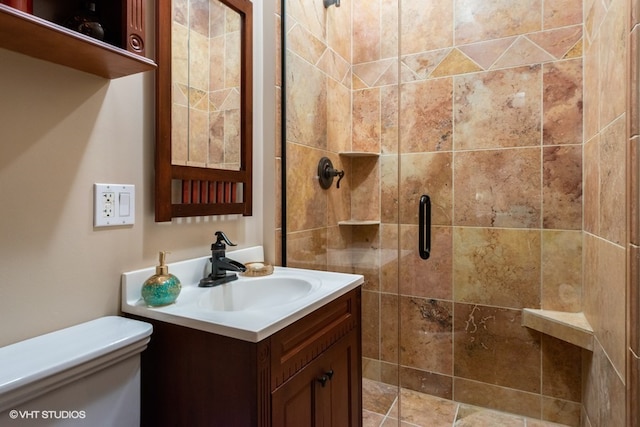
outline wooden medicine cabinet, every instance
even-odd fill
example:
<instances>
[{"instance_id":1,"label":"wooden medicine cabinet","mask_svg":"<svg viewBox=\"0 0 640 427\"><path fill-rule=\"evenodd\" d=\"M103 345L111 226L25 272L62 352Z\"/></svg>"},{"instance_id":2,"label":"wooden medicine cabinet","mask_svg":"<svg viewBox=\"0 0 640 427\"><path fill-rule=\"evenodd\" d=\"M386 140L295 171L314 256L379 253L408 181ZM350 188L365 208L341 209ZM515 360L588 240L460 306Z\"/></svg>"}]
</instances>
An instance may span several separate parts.
<instances>
[{"instance_id":1,"label":"wooden medicine cabinet","mask_svg":"<svg viewBox=\"0 0 640 427\"><path fill-rule=\"evenodd\" d=\"M244 216L252 215L252 3L248 0L157 0L157 58L156 101L155 218L157 222L169 221L177 217L240 214Z\"/></svg>"}]
</instances>

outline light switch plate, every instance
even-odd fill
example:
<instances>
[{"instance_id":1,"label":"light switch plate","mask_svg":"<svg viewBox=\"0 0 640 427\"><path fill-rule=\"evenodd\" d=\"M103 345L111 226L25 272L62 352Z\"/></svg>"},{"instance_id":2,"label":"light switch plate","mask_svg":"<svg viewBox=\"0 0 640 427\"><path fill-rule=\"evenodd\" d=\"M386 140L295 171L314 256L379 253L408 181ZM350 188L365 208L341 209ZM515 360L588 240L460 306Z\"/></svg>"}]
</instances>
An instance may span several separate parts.
<instances>
[{"instance_id":1,"label":"light switch plate","mask_svg":"<svg viewBox=\"0 0 640 427\"><path fill-rule=\"evenodd\" d=\"M94 186L94 227L103 227L114 226L133 225L135 220L135 186L128 184L106 184L96 183Z\"/></svg>"}]
</instances>

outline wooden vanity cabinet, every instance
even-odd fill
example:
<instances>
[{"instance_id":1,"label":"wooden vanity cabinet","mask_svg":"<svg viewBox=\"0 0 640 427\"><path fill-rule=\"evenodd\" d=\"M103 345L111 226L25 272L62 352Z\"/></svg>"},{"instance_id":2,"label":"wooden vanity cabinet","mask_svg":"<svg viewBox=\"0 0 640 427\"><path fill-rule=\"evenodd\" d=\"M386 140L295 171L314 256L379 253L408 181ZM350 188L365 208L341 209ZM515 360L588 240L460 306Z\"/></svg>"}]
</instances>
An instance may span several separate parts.
<instances>
[{"instance_id":1,"label":"wooden vanity cabinet","mask_svg":"<svg viewBox=\"0 0 640 427\"><path fill-rule=\"evenodd\" d=\"M360 305L361 291L358 287L258 343L245 341L151 319L132 316L153 324L153 332L149 346L142 355L142 403L141 426L245 426L249 427L284 426L296 427L313 426L362 426Z\"/></svg>"}]
</instances>

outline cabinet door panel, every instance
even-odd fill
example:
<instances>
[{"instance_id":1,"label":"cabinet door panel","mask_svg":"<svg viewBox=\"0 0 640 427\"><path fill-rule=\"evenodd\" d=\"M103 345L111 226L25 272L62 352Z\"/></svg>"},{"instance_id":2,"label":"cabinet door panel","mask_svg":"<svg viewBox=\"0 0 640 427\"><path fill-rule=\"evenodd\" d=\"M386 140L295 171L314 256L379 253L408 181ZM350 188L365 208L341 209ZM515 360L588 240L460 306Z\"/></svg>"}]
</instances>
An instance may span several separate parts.
<instances>
[{"instance_id":1,"label":"cabinet door panel","mask_svg":"<svg viewBox=\"0 0 640 427\"><path fill-rule=\"evenodd\" d=\"M297 427L314 426L314 421L313 405L314 397L314 386L315 376L313 370L313 364L311 364L297 374L272 393L272 426L277 427Z\"/></svg>"},{"instance_id":2,"label":"cabinet door panel","mask_svg":"<svg viewBox=\"0 0 640 427\"><path fill-rule=\"evenodd\" d=\"M336 427L359 426L361 418L359 399L359 390L360 384L356 383L359 379L358 371L360 368L356 358L357 353L353 338L356 334L352 334L334 345L278 388L272 394L272 419L274 427L302 427L306 426L321 427Z\"/></svg>"}]
</instances>

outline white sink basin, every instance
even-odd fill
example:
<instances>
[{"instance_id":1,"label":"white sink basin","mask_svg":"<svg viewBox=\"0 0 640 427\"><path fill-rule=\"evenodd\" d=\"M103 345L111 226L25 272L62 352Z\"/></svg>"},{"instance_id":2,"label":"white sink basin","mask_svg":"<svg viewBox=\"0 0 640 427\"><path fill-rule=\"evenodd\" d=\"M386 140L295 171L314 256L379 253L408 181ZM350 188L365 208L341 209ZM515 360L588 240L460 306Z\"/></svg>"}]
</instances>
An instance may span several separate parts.
<instances>
[{"instance_id":1,"label":"white sink basin","mask_svg":"<svg viewBox=\"0 0 640 427\"><path fill-rule=\"evenodd\" d=\"M198 308L215 311L233 311L262 310L291 303L310 294L315 289L321 286L321 282L310 278L282 277L265 276L258 278L245 279L206 289L198 299L197 304Z\"/></svg>"},{"instance_id":2,"label":"white sink basin","mask_svg":"<svg viewBox=\"0 0 640 427\"><path fill-rule=\"evenodd\" d=\"M182 290L175 303L161 307L148 307L141 298L141 287L145 280L156 272L154 267L123 273L121 311L127 313L253 342L257 342L269 336L338 297L361 285L365 281L361 275L279 267L275 267L272 275L260 277L240 277L234 281L211 288L198 287L199 280L210 273L209 256L168 264L170 272L178 277L182 284ZM260 262L264 259L261 246L227 252L228 257L242 263Z\"/></svg>"}]
</instances>

